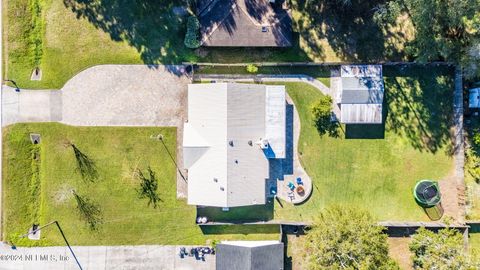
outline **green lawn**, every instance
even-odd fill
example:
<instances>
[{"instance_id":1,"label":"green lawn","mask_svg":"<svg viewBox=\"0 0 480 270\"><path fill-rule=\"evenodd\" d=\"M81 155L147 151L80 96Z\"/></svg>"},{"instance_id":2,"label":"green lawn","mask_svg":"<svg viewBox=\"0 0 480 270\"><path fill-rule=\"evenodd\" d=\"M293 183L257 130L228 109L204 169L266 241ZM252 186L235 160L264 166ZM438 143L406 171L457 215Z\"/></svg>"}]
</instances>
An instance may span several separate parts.
<instances>
[{"instance_id":1,"label":"green lawn","mask_svg":"<svg viewBox=\"0 0 480 270\"><path fill-rule=\"evenodd\" d=\"M187 205L185 200L176 200L175 167L167 152L160 142L150 139L150 135L163 134L170 152L175 153L176 145L176 132L175 128L74 127L51 123L17 124L6 128L4 133L3 172L3 204L4 218L3 231L4 239L13 239L16 245L63 245L63 241L58 231L53 226L42 231L42 240L38 242L26 240L17 240L16 236L25 233L33 222L43 224L55 220L59 221L70 243L74 245L179 244L204 244L207 239L277 239L279 235L278 228L220 228L203 230L195 224L196 211L194 206ZM133 176L133 171L138 168L144 171L149 165L155 173L159 184L158 190L161 201L156 209L147 205L147 200L139 198L137 191L139 180ZM92 231L80 217L76 208L76 203L71 192L72 189L99 206L102 220L96 231ZM76 166L76 161L72 147L68 146L68 142L72 143L84 154L95 162L99 178L93 182L83 180ZM35 147L30 141L28 136L31 132L41 134L41 143Z\"/></svg>"},{"instance_id":2,"label":"green lawn","mask_svg":"<svg viewBox=\"0 0 480 270\"><path fill-rule=\"evenodd\" d=\"M417 180L424 179L431 179L440 181L450 173L453 168L449 130L452 118L453 70L447 67L416 66L407 68L391 67L384 67L385 97L384 111L385 125L350 125L341 127L339 138L319 135L312 122L310 110L312 104L323 96L316 88L304 83L278 83L285 85L298 110L301 122L301 131L299 149L302 164L314 183L312 196L302 205L296 206L283 202L281 206L276 200L273 205L231 208L229 212L224 212L217 208L207 208L199 209L199 215L205 215L216 221L245 221L273 219L279 221L311 221L324 207L334 204L343 204L366 209L378 220L419 221L429 219L414 200L412 190Z\"/></svg>"},{"instance_id":3,"label":"green lawn","mask_svg":"<svg viewBox=\"0 0 480 270\"><path fill-rule=\"evenodd\" d=\"M283 209L279 204L275 205L274 217L278 220L312 220L316 214L327 205L336 204L351 205L368 210L379 220L427 220L426 216L420 207L415 203L412 193L412 189L416 181L425 178L439 180L448 175L453 167L453 162L450 154L449 125L451 119L453 83L451 70L442 68L413 68L401 70L388 67L384 69L386 98L386 123L383 134L376 129L373 133L370 126L356 127L349 132L350 127L343 126L340 138L320 137L313 125L310 112L310 105L322 96L321 92L308 85L297 83L286 83L288 93L293 100L299 113L302 126L299 147L302 163L308 174L312 177L314 184L312 196L307 202L299 206L283 203Z\"/></svg>"},{"instance_id":4,"label":"green lawn","mask_svg":"<svg viewBox=\"0 0 480 270\"><path fill-rule=\"evenodd\" d=\"M4 33L7 40L5 48L6 52L6 77L16 81L21 88L61 88L66 81L82 70L94 65L105 64L140 64L177 63L192 58L194 53L183 46L184 26L183 20L173 14L172 7L181 3L174 1L143 1L143 4L133 1L103 0L88 1L68 0L43 0L42 17L45 24L43 34L43 54L40 67L43 72L42 81L36 82L30 80L30 75L34 67L29 59L31 54L31 45L29 39L31 15L28 8L28 0L8 0L4 2Z\"/></svg>"},{"instance_id":5,"label":"green lawn","mask_svg":"<svg viewBox=\"0 0 480 270\"><path fill-rule=\"evenodd\" d=\"M478 136L480 128L480 121L477 116L471 114L465 117L465 126L466 134L465 140L469 143L465 150L466 154L465 165L465 180L467 195L467 205L466 218L472 220L480 220L480 186L479 175L480 169L478 166L480 159L480 144L475 143L474 136Z\"/></svg>"},{"instance_id":6,"label":"green lawn","mask_svg":"<svg viewBox=\"0 0 480 270\"><path fill-rule=\"evenodd\" d=\"M403 60L403 47L412 37L412 27L407 16L401 19L397 25L378 25L372 21L372 11L377 1L367 4L354 1L348 12L334 4L323 3L319 4L296 0L291 3L294 22L294 45L290 48L202 48L197 51L187 49L183 44L185 29L185 20L172 13L173 7L185 5L186 0L181 1L165 0L161 1L145 0L141 4L135 1L103 0L82 1L78 0L7 0L3 2L4 42L4 77L16 81L20 88L61 88L67 80L79 72L94 65L105 64L145 64L178 63L185 61L232 63L237 62L279 61L283 62L296 61L356 61ZM30 77L38 57L43 76L42 81L30 81ZM33 12L28 6L31 2L40 3L40 13ZM32 28L32 19L36 22Z\"/></svg>"},{"instance_id":7,"label":"green lawn","mask_svg":"<svg viewBox=\"0 0 480 270\"><path fill-rule=\"evenodd\" d=\"M470 254L474 256L479 257L480 255L480 233L476 232L469 234L468 245L468 249Z\"/></svg>"}]
</instances>

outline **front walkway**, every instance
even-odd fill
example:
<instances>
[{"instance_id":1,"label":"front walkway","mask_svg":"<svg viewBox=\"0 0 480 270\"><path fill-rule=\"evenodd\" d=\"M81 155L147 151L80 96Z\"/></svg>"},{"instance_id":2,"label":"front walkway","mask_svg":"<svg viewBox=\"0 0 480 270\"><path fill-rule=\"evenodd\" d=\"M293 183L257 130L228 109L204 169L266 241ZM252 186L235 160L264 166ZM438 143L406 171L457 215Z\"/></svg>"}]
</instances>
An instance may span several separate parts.
<instances>
[{"instance_id":1,"label":"front walkway","mask_svg":"<svg viewBox=\"0 0 480 270\"><path fill-rule=\"evenodd\" d=\"M195 259L195 257L189 257L179 258L180 247L186 247L188 251L191 246L174 246L145 245L141 246L73 246L72 248L81 265L84 270L125 269L186 270L215 270L215 255L205 255L205 261ZM74 258L67 247L46 247L24 248L17 247L14 251L7 245L0 243L0 269L5 270L26 270L75 269L79 269Z\"/></svg>"},{"instance_id":2,"label":"front walkway","mask_svg":"<svg viewBox=\"0 0 480 270\"><path fill-rule=\"evenodd\" d=\"M222 81L227 82L255 82L259 83L270 82L300 82L307 83L313 86L323 93L324 95L328 95L332 96L333 93L331 92L330 88L326 86L318 80L310 76L301 74L287 74L283 75L269 74L247 75L226 74L195 74L193 79L197 81L214 81L218 82Z\"/></svg>"}]
</instances>

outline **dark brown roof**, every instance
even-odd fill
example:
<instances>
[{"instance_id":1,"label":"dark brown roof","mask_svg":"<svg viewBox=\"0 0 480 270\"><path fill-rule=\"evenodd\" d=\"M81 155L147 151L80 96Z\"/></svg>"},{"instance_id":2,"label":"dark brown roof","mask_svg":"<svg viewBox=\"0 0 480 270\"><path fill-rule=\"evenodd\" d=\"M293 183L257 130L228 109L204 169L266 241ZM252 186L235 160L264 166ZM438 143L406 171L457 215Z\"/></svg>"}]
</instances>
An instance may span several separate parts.
<instances>
[{"instance_id":1,"label":"dark brown roof","mask_svg":"<svg viewBox=\"0 0 480 270\"><path fill-rule=\"evenodd\" d=\"M287 47L292 45L292 22L290 14L288 10L283 9L282 0L278 0L273 4L266 0L200 0L198 4L198 16L200 22L201 42L203 46L218 46L259 47Z\"/></svg>"}]
</instances>

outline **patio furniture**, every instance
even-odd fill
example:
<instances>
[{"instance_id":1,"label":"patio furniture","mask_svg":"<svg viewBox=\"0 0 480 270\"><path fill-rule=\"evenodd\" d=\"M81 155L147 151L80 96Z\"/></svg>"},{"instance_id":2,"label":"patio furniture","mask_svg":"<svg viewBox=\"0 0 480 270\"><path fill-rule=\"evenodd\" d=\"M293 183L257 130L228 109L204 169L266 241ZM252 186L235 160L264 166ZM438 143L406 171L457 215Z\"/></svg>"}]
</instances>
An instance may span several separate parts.
<instances>
[{"instance_id":1,"label":"patio furniture","mask_svg":"<svg viewBox=\"0 0 480 270\"><path fill-rule=\"evenodd\" d=\"M299 178L296 178L296 181L297 185L304 185L302 180L301 177L297 177Z\"/></svg>"},{"instance_id":2,"label":"patio furniture","mask_svg":"<svg viewBox=\"0 0 480 270\"><path fill-rule=\"evenodd\" d=\"M293 182L289 182L287 185L290 190L293 191L295 188L295 186Z\"/></svg>"},{"instance_id":3,"label":"patio furniture","mask_svg":"<svg viewBox=\"0 0 480 270\"><path fill-rule=\"evenodd\" d=\"M179 253L181 259L185 258L183 257L188 255L188 253L186 251L185 247L181 247L180 250L180 255Z\"/></svg>"},{"instance_id":4,"label":"patio furniture","mask_svg":"<svg viewBox=\"0 0 480 270\"><path fill-rule=\"evenodd\" d=\"M289 191L287 195L288 195L288 197L292 202L295 198L295 195L293 191Z\"/></svg>"},{"instance_id":5,"label":"patio furniture","mask_svg":"<svg viewBox=\"0 0 480 270\"><path fill-rule=\"evenodd\" d=\"M303 187L304 186L299 186L296 188L296 192L301 196L304 196L305 195L305 191Z\"/></svg>"}]
</instances>

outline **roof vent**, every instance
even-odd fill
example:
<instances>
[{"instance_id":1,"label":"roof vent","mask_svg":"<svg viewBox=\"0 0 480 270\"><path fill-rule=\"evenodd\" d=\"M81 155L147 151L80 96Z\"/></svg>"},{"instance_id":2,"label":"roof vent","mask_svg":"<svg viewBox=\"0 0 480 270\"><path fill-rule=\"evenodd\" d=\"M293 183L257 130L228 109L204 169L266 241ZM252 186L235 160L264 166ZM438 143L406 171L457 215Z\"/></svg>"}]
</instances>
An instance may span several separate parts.
<instances>
[{"instance_id":1,"label":"roof vent","mask_svg":"<svg viewBox=\"0 0 480 270\"><path fill-rule=\"evenodd\" d=\"M262 26L262 32L268 32L268 27L264 26Z\"/></svg>"},{"instance_id":2,"label":"roof vent","mask_svg":"<svg viewBox=\"0 0 480 270\"><path fill-rule=\"evenodd\" d=\"M253 144L252 140L249 140L248 143L248 145L252 146Z\"/></svg>"},{"instance_id":3,"label":"roof vent","mask_svg":"<svg viewBox=\"0 0 480 270\"><path fill-rule=\"evenodd\" d=\"M214 183L215 182L218 182L218 179L217 178L213 178Z\"/></svg>"},{"instance_id":4,"label":"roof vent","mask_svg":"<svg viewBox=\"0 0 480 270\"><path fill-rule=\"evenodd\" d=\"M229 143L229 145L233 147L234 145L234 144L233 140L230 140Z\"/></svg>"},{"instance_id":5,"label":"roof vent","mask_svg":"<svg viewBox=\"0 0 480 270\"><path fill-rule=\"evenodd\" d=\"M223 191L224 191L224 187L220 187L220 190Z\"/></svg>"},{"instance_id":6,"label":"roof vent","mask_svg":"<svg viewBox=\"0 0 480 270\"><path fill-rule=\"evenodd\" d=\"M261 149L268 149L269 143L267 139L261 139L255 143L260 146Z\"/></svg>"}]
</instances>

